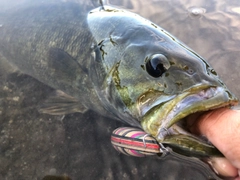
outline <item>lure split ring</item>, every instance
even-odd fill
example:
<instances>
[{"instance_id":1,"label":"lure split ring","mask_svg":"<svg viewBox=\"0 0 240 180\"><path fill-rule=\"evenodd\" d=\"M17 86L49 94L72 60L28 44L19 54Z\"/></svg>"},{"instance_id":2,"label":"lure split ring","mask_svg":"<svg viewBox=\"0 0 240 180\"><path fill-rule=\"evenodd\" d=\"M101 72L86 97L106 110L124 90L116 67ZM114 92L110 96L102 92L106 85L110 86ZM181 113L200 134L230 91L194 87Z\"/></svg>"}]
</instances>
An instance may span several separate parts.
<instances>
[{"instance_id":1,"label":"lure split ring","mask_svg":"<svg viewBox=\"0 0 240 180\"><path fill-rule=\"evenodd\" d=\"M168 150L163 146L164 145L158 143L155 139L145 132L139 129L131 127L122 127L113 131L113 132L111 136L111 142L114 148L118 151L124 154L139 157L144 157L148 155L153 155L165 153L163 152Z\"/></svg>"}]
</instances>

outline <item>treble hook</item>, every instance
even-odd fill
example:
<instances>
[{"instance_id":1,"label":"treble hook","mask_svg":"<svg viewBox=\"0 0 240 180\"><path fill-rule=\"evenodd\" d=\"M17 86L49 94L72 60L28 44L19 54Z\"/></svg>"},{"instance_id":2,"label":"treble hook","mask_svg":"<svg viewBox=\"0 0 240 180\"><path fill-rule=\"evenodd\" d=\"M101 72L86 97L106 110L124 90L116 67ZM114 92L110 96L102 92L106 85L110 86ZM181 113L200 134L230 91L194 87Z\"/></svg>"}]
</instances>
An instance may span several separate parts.
<instances>
[{"instance_id":1,"label":"treble hook","mask_svg":"<svg viewBox=\"0 0 240 180\"><path fill-rule=\"evenodd\" d=\"M161 158L164 157L170 153L171 153L171 148L166 147L168 148L166 148L162 143L159 143L160 147L159 151L160 149L160 153L162 153L161 156Z\"/></svg>"},{"instance_id":2,"label":"treble hook","mask_svg":"<svg viewBox=\"0 0 240 180\"><path fill-rule=\"evenodd\" d=\"M159 150L162 155L160 156L162 157L166 156L169 152L170 154L171 149L170 148L166 148L162 143L158 143L160 147ZM147 137L151 137L151 135L149 134L145 134L143 137L144 148L146 148L146 143L145 138Z\"/></svg>"},{"instance_id":3,"label":"treble hook","mask_svg":"<svg viewBox=\"0 0 240 180\"><path fill-rule=\"evenodd\" d=\"M145 134L143 137L144 148L145 147L146 149L146 144L145 139L146 137L150 137L150 135L149 134Z\"/></svg>"}]
</instances>

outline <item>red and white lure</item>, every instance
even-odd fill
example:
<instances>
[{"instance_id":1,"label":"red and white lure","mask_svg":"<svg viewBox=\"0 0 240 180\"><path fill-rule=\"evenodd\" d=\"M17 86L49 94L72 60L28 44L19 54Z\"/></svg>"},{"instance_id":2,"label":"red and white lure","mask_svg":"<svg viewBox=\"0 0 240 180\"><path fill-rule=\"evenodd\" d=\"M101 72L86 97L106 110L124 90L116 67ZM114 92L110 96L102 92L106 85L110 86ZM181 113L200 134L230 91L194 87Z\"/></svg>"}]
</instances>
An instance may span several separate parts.
<instances>
[{"instance_id":1,"label":"red and white lure","mask_svg":"<svg viewBox=\"0 0 240 180\"><path fill-rule=\"evenodd\" d=\"M139 129L131 127L122 127L113 131L112 135L111 136L111 142L114 148L118 151L124 154L139 157L143 157L147 155L154 155L162 153L161 149L162 147L161 146L155 139L145 132Z\"/></svg>"}]
</instances>

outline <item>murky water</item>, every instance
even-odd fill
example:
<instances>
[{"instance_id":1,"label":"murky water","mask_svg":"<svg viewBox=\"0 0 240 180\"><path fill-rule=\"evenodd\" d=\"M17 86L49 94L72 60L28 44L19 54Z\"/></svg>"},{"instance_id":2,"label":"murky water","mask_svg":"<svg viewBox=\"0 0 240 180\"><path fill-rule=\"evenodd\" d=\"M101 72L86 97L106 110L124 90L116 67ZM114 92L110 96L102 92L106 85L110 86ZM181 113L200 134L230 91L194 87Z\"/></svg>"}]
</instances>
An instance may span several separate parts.
<instances>
[{"instance_id":1,"label":"murky water","mask_svg":"<svg viewBox=\"0 0 240 180\"><path fill-rule=\"evenodd\" d=\"M28 76L16 72L12 73L12 68L5 63L0 63L0 70L0 179L12 180L41 179L48 174L59 175L66 174L72 179L170 179L212 179L217 178L210 168L196 160L194 164L175 157L166 157L162 160L157 157L138 158L121 155L113 149L110 143L110 134L116 128L124 124L110 120L91 111L84 114L75 113L64 117L40 114L36 108L40 101L52 92L51 88ZM238 83L240 76L240 50L240 2L236 0L222 0L216 1L210 0L151 0L147 1L133 0L109 0L105 3L135 12L161 26L208 60L233 93L240 98L240 87ZM0 29L1 27L1 18L9 9L21 6L26 0L19 1L15 0L0 0Z\"/></svg>"}]
</instances>

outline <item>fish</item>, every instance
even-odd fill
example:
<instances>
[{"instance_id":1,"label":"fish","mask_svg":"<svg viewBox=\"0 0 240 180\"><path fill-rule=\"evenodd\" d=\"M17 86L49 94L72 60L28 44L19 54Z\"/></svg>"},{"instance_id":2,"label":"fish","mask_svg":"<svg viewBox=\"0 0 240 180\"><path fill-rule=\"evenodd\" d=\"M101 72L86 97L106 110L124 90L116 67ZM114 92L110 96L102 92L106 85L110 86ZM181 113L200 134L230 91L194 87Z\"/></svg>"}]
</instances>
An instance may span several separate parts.
<instances>
[{"instance_id":1,"label":"fish","mask_svg":"<svg viewBox=\"0 0 240 180\"><path fill-rule=\"evenodd\" d=\"M20 71L33 77L56 90L55 95L48 98L39 109L40 112L55 115L61 115L76 112L84 113L89 109L93 110L102 115L114 120L119 120L139 129L154 138L159 144L170 147L176 152L185 156L201 157L218 156L222 155L210 142L189 132L186 126L186 118L195 113L203 112L222 107L230 107L238 104L238 99L230 91L207 61L168 32L152 22L132 12L105 5L91 9L87 12L82 10L80 4L67 2L60 2L56 3L43 3L25 8L20 8L6 15L1 23L0 32L0 53L10 63L17 67Z\"/></svg>"}]
</instances>

